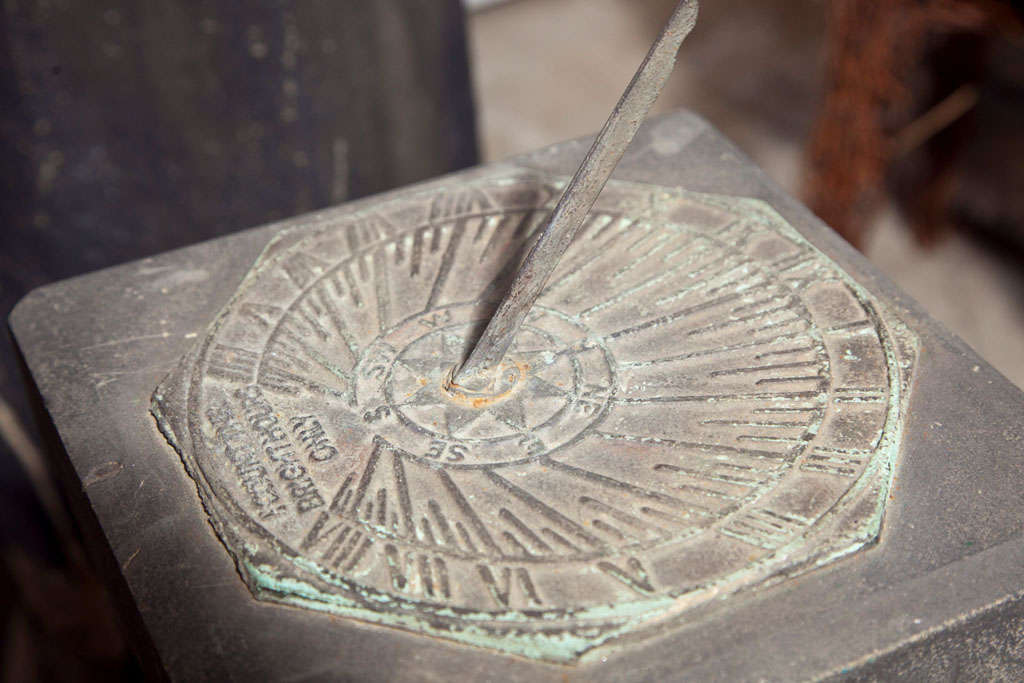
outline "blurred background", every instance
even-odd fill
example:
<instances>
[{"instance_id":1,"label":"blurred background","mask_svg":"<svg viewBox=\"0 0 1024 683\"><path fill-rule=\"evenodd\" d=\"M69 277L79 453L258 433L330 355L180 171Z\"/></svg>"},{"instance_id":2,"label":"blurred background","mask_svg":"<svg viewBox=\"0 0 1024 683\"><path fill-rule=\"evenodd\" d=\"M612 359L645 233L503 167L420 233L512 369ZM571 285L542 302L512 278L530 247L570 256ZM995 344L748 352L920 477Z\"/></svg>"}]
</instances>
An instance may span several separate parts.
<instances>
[{"instance_id":1,"label":"blurred background","mask_svg":"<svg viewBox=\"0 0 1024 683\"><path fill-rule=\"evenodd\" d=\"M24 293L41 284L448 172L594 132L600 127L675 3L670 0L380 0L370 3L282 2L245 8L225 0L161 1L142 9L133 4L6 0L0 13L0 307L4 317ZM813 210L1012 381L1024 387L1024 5L1010 0L704 0L697 28L685 42L673 77L654 112L686 107L708 118L780 184ZM140 677L100 578L93 571L49 466L16 351L5 337L0 354L0 680L132 680Z\"/></svg>"}]
</instances>

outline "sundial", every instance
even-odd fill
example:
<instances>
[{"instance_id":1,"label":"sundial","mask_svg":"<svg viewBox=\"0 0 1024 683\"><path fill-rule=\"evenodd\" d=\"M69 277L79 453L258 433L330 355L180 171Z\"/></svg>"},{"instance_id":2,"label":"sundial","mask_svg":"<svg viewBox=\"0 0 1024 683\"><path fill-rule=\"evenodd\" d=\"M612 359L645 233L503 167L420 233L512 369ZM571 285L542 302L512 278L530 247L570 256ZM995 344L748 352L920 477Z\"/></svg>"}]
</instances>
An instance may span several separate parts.
<instances>
[{"instance_id":1,"label":"sundial","mask_svg":"<svg viewBox=\"0 0 1024 683\"><path fill-rule=\"evenodd\" d=\"M441 190L417 192L283 236L269 247L207 335L155 397L162 427L185 458L209 511L255 595L531 655L565 658L682 606L855 550L877 534L903 415L903 386L913 358L913 337L771 209L760 202L625 183L609 184L526 318L490 387L474 392L448 383L503 289L510 261L543 226L565 178L499 173Z\"/></svg>"},{"instance_id":2,"label":"sundial","mask_svg":"<svg viewBox=\"0 0 1024 683\"><path fill-rule=\"evenodd\" d=\"M648 79L667 76L675 49L692 22L691 5L683 2L650 56L569 188L569 178L508 168L421 191L414 190L283 233L270 244L202 340L154 396L154 414L195 478L208 513L254 596L532 657L568 661L616 636L645 628L711 598L830 561L875 540L900 438L915 340L902 324L767 205L757 200L615 181L604 187L618 138L619 155L640 121L630 109ZM543 252L569 223L571 234L551 257ZM617 125L630 114L632 131Z\"/></svg>"},{"instance_id":3,"label":"sundial","mask_svg":"<svg viewBox=\"0 0 1024 683\"><path fill-rule=\"evenodd\" d=\"M484 679L526 680L920 678L959 674L1012 678L1022 622L1024 396L971 351L936 324L703 121L683 111L640 125L694 19L692 4L682 2L596 142L573 142L41 289L12 314L12 328L66 451L68 490L150 671L183 679Z\"/></svg>"}]
</instances>

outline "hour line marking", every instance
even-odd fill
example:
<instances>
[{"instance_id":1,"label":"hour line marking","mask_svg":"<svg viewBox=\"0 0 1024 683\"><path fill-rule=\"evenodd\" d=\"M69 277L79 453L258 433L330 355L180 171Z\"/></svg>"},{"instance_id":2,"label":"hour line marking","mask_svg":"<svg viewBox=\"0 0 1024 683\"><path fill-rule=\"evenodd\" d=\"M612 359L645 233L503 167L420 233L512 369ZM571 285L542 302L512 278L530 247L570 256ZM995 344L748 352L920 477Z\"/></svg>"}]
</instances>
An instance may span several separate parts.
<instances>
[{"instance_id":1,"label":"hour line marking","mask_svg":"<svg viewBox=\"0 0 1024 683\"><path fill-rule=\"evenodd\" d=\"M566 548L575 553L583 553L583 550L559 534L548 527L541 528L541 533L550 538L554 542Z\"/></svg>"},{"instance_id":2,"label":"hour line marking","mask_svg":"<svg viewBox=\"0 0 1024 683\"><path fill-rule=\"evenodd\" d=\"M357 512L366 493L375 471L380 455L383 450L385 442L378 437L375 437L372 450L356 489L354 497L347 508Z\"/></svg>"},{"instance_id":3,"label":"hour line marking","mask_svg":"<svg viewBox=\"0 0 1024 683\"><path fill-rule=\"evenodd\" d=\"M532 557L533 555L517 537L512 533L508 531L502 531L502 537L513 549L514 554L525 557Z\"/></svg>"},{"instance_id":4,"label":"hour line marking","mask_svg":"<svg viewBox=\"0 0 1024 683\"><path fill-rule=\"evenodd\" d=\"M390 324L390 299L389 286L385 270L385 252L381 249L377 249L373 255L373 263L375 287L375 296L378 306L378 324L380 329L386 329Z\"/></svg>"},{"instance_id":5,"label":"hour line marking","mask_svg":"<svg viewBox=\"0 0 1024 683\"><path fill-rule=\"evenodd\" d=\"M705 291L705 295L712 296L723 290L731 288L735 288L742 283L747 282L753 278L760 278L760 273L743 273L742 276L724 282L709 288ZM752 262L748 260L744 260L722 275L748 267ZM769 284L762 277L756 284L758 287ZM742 291L746 291L756 286L752 284Z\"/></svg>"},{"instance_id":6,"label":"hour line marking","mask_svg":"<svg viewBox=\"0 0 1024 683\"><path fill-rule=\"evenodd\" d=\"M795 362L743 367L732 369L711 371L710 376L714 377L730 375L750 373L776 370L781 369L805 367L811 367L819 365L818 361L814 360L810 361L797 361Z\"/></svg>"},{"instance_id":7,"label":"hour line marking","mask_svg":"<svg viewBox=\"0 0 1024 683\"><path fill-rule=\"evenodd\" d=\"M698 470L660 462L653 467L654 471L666 471L685 475L703 480L719 482L749 487L761 484L765 477L759 478L750 478ZM703 491L716 496L724 495L720 492L698 487ZM767 477L771 473L764 473ZM731 498L734 496L724 496Z\"/></svg>"},{"instance_id":8,"label":"hour line marking","mask_svg":"<svg viewBox=\"0 0 1024 683\"><path fill-rule=\"evenodd\" d=\"M343 321L341 315L326 288L322 284L316 292L331 324L344 341L346 346L354 359L358 359L360 354L360 348L352 335Z\"/></svg>"},{"instance_id":9,"label":"hour line marking","mask_svg":"<svg viewBox=\"0 0 1024 683\"><path fill-rule=\"evenodd\" d=\"M359 293L359 287L352 272L350 263L346 262L340 273L344 280L349 295L352 300L353 304L357 309L363 306L362 298Z\"/></svg>"},{"instance_id":10,"label":"hour line marking","mask_svg":"<svg viewBox=\"0 0 1024 683\"><path fill-rule=\"evenodd\" d=\"M650 239L655 243L646 252L638 256L612 274L612 278L621 278L627 275L644 261L652 257L660 250L664 247L666 242L672 238L672 235L651 233L645 239ZM639 241L634 247L639 246Z\"/></svg>"},{"instance_id":11,"label":"hour line marking","mask_svg":"<svg viewBox=\"0 0 1024 683\"><path fill-rule=\"evenodd\" d=\"M786 266L778 270L779 273L786 273L800 268L808 264L816 262L816 258L812 255L806 258Z\"/></svg>"},{"instance_id":12,"label":"hour line marking","mask_svg":"<svg viewBox=\"0 0 1024 683\"><path fill-rule=\"evenodd\" d=\"M616 397L611 399L614 403L625 404L690 402L699 402L704 401L711 402L720 401L770 399L803 399L822 398L825 394L820 391L804 391L802 392L770 392L748 393L663 396L640 398Z\"/></svg>"},{"instance_id":13,"label":"hour line marking","mask_svg":"<svg viewBox=\"0 0 1024 683\"><path fill-rule=\"evenodd\" d=\"M728 353L777 344L783 341L790 341L798 339L810 338L806 332L797 332L767 340L762 340L723 346L680 354L657 359L641 361L627 361L619 364L625 367L645 367L665 363L676 362L704 356ZM770 355L768 354L755 355L755 359L763 355ZM813 347L807 347L808 350L814 350Z\"/></svg>"},{"instance_id":14,"label":"hour line marking","mask_svg":"<svg viewBox=\"0 0 1024 683\"><path fill-rule=\"evenodd\" d=\"M800 346L802 347L797 347L773 351L759 353L753 357L758 361L770 356L775 356L786 355L805 352L814 352L818 350L814 347L810 346Z\"/></svg>"},{"instance_id":15,"label":"hour line marking","mask_svg":"<svg viewBox=\"0 0 1024 683\"><path fill-rule=\"evenodd\" d=\"M654 327L670 323L682 318L740 298L741 294L734 293L725 296L681 309L672 313L663 315L640 324L619 330L606 335L606 338L613 339L626 335L636 333Z\"/></svg>"},{"instance_id":16,"label":"hour line marking","mask_svg":"<svg viewBox=\"0 0 1024 683\"><path fill-rule=\"evenodd\" d=\"M827 380L827 378L821 375L804 375L800 376L778 377L773 377L758 379L754 384L759 386L766 384L795 382L800 381L817 381L822 382Z\"/></svg>"},{"instance_id":17,"label":"hour line marking","mask_svg":"<svg viewBox=\"0 0 1024 683\"><path fill-rule=\"evenodd\" d=\"M323 341L328 341L330 336L317 319L318 314L314 311L312 315L305 305L301 304L295 308L295 312L302 321L306 323L305 327L312 331L318 337ZM306 300L306 305L313 309L311 302L313 301L312 296Z\"/></svg>"},{"instance_id":18,"label":"hour line marking","mask_svg":"<svg viewBox=\"0 0 1024 683\"><path fill-rule=\"evenodd\" d=\"M652 443L686 449L694 449L706 452L720 452L741 454L757 458L779 459L783 454L773 451L750 449L718 444L681 441L656 437L638 436L623 434L616 434L604 432L594 432L600 437L611 440L624 440L642 443Z\"/></svg>"},{"instance_id":19,"label":"hour line marking","mask_svg":"<svg viewBox=\"0 0 1024 683\"><path fill-rule=\"evenodd\" d=\"M412 507L408 485L401 457L398 453L393 451L392 454L392 468L398 493L399 507L403 522L406 534L411 538L415 538L416 532L412 516Z\"/></svg>"},{"instance_id":20,"label":"hour line marking","mask_svg":"<svg viewBox=\"0 0 1024 683\"><path fill-rule=\"evenodd\" d=\"M748 315L717 322L706 325L702 327L696 328L687 332L688 336L695 336L720 331L725 328L763 318L777 312L785 310L792 310L793 301L791 300L785 304L771 308L765 309Z\"/></svg>"},{"instance_id":21,"label":"hour line marking","mask_svg":"<svg viewBox=\"0 0 1024 683\"><path fill-rule=\"evenodd\" d=\"M714 424L732 426L741 426L758 427L779 428L806 427L806 423L802 422L772 422L762 421L756 422L752 421L721 419L706 419L701 421L701 424Z\"/></svg>"},{"instance_id":22,"label":"hour line marking","mask_svg":"<svg viewBox=\"0 0 1024 683\"><path fill-rule=\"evenodd\" d=\"M553 508L544 503L526 491L500 476L491 470L485 470L488 477L503 489L511 493L537 511L544 515L563 529L594 547L600 547L605 544L597 538Z\"/></svg>"},{"instance_id":23,"label":"hour line marking","mask_svg":"<svg viewBox=\"0 0 1024 683\"><path fill-rule=\"evenodd\" d=\"M691 284L669 295L663 296L654 302L659 306L663 306L683 298L694 291L706 288L711 280L725 272L732 267L732 260L734 256L730 254L724 254L701 265L698 269L686 274L687 280L694 280L699 277L703 277ZM724 266L709 276L704 275L706 271L724 262Z\"/></svg>"},{"instance_id":24,"label":"hour line marking","mask_svg":"<svg viewBox=\"0 0 1024 683\"><path fill-rule=\"evenodd\" d=\"M491 537L486 527L464 495L445 470L439 469L436 473L441 482L459 508L472 526L478 537L491 552L499 556L504 556L504 553Z\"/></svg>"},{"instance_id":25,"label":"hour line marking","mask_svg":"<svg viewBox=\"0 0 1024 683\"><path fill-rule=\"evenodd\" d=\"M658 284L668 279L677 272L691 265L689 262L684 262L673 267L654 277L648 279L635 286L623 291L617 295L609 298L604 301L582 311L578 315L582 318L589 317L603 309L618 303L633 296L644 289Z\"/></svg>"},{"instance_id":26,"label":"hour line marking","mask_svg":"<svg viewBox=\"0 0 1024 683\"><path fill-rule=\"evenodd\" d=\"M588 496L582 496L578 499L580 504L585 507L589 506L627 525L646 532L652 531L661 533L661 530L642 520L634 516L604 502Z\"/></svg>"},{"instance_id":27,"label":"hour line marking","mask_svg":"<svg viewBox=\"0 0 1024 683\"><path fill-rule=\"evenodd\" d=\"M674 497L664 494L585 469L572 466L545 456L542 461L550 467L580 479L597 483L615 489L629 492L635 495L654 500L677 507L689 508L690 504Z\"/></svg>"},{"instance_id":28,"label":"hour line marking","mask_svg":"<svg viewBox=\"0 0 1024 683\"><path fill-rule=\"evenodd\" d=\"M308 343L294 335L289 333L288 335L290 340L297 344L304 354L332 375L343 382L346 391L350 390L353 383L353 378L351 374L342 370L335 364L330 362L319 352ZM268 361L264 359L264 365Z\"/></svg>"},{"instance_id":29,"label":"hour line marking","mask_svg":"<svg viewBox=\"0 0 1024 683\"><path fill-rule=\"evenodd\" d=\"M640 509L641 513L684 528L693 526L692 522L682 517L654 508L643 506ZM695 510L702 516L706 517L711 514L703 510Z\"/></svg>"},{"instance_id":30,"label":"hour line marking","mask_svg":"<svg viewBox=\"0 0 1024 683\"><path fill-rule=\"evenodd\" d=\"M542 550L548 552L553 552L552 548L523 522L516 516L506 508L502 507L499 513L499 517L513 526L533 544Z\"/></svg>"},{"instance_id":31,"label":"hour line marking","mask_svg":"<svg viewBox=\"0 0 1024 683\"><path fill-rule=\"evenodd\" d=\"M410 260L409 267L409 277L414 278L419 275L422 264L423 240L423 236L424 230L416 230L413 234Z\"/></svg>"},{"instance_id":32,"label":"hour line marking","mask_svg":"<svg viewBox=\"0 0 1024 683\"><path fill-rule=\"evenodd\" d=\"M209 374L236 382L247 382L257 367L260 360L259 354L245 349L227 346L222 344L217 344L209 355L208 364L208 370Z\"/></svg>"},{"instance_id":33,"label":"hour line marking","mask_svg":"<svg viewBox=\"0 0 1024 683\"><path fill-rule=\"evenodd\" d=\"M454 534L440 506L436 500L430 499L428 503L428 508L436 523L441 533L442 537L447 544L455 548L459 548Z\"/></svg>"},{"instance_id":34,"label":"hour line marking","mask_svg":"<svg viewBox=\"0 0 1024 683\"><path fill-rule=\"evenodd\" d=\"M850 330L872 326L872 319L865 319L862 320L838 324L828 328L827 332L837 332Z\"/></svg>"},{"instance_id":35,"label":"hour line marking","mask_svg":"<svg viewBox=\"0 0 1024 683\"><path fill-rule=\"evenodd\" d=\"M550 281L541 293L542 297L574 279L581 277L591 272L600 265L600 259L595 259L585 253L583 253L574 257L570 256L559 263L559 270L563 269L567 271L562 277ZM643 233L631 243L623 244L619 243L637 235L630 229L642 222L638 220L632 222L608 238L601 246L601 251L607 253L614 248L614 252L626 252L632 249L635 245L646 237L646 233ZM618 221L613 220L592 238L596 239L606 230ZM585 229L587 224L585 223L581 229Z\"/></svg>"},{"instance_id":36,"label":"hour line marking","mask_svg":"<svg viewBox=\"0 0 1024 683\"><path fill-rule=\"evenodd\" d=\"M462 226L458 224L451 229L451 233L448 244L443 255L424 310L428 310L436 305L442 289L454 264L454 255L461 239L465 231L461 229L456 229ZM457 222L464 225L464 218ZM439 228L436 232L441 232Z\"/></svg>"},{"instance_id":37,"label":"hour line marking","mask_svg":"<svg viewBox=\"0 0 1024 683\"><path fill-rule=\"evenodd\" d=\"M796 322L801 322L808 325L808 321L795 312L793 312L791 316L765 325L755 329L750 333L755 335L771 329L788 326Z\"/></svg>"}]
</instances>

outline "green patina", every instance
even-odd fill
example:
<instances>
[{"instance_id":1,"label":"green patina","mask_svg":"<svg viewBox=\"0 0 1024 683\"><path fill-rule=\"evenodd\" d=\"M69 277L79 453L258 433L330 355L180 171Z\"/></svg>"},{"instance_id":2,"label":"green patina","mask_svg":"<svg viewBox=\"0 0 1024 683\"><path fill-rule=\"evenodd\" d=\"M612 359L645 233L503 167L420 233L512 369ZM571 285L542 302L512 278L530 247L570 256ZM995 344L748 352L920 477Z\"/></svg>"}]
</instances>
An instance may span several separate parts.
<instances>
[{"instance_id":1,"label":"green patina","mask_svg":"<svg viewBox=\"0 0 1024 683\"><path fill-rule=\"evenodd\" d=\"M617 605L607 605L576 611L572 616L584 623L577 628L552 631L505 630L497 631L474 625L472 621L524 621L528 615L516 612L497 614L441 609L434 612L435 616L459 618L460 623L450 629L444 629L412 611L399 612L373 609L343 594L326 593L300 579L285 575L272 566L243 561L242 569L251 579L254 592L272 600L293 606L324 611L373 623L443 636L469 645L502 651L526 657L557 662L571 662L584 653L634 628L644 620L670 607L676 601L669 596ZM376 602L387 608L397 601L394 597L361 587L356 593L367 602ZM313 562L296 560L296 564L325 578L323 570ZM606 620L602 625L588 627L585 622L594 619ZM617 623L613 626L608 625L608 618L614 618Z\"/></svg>"}]
</instances>

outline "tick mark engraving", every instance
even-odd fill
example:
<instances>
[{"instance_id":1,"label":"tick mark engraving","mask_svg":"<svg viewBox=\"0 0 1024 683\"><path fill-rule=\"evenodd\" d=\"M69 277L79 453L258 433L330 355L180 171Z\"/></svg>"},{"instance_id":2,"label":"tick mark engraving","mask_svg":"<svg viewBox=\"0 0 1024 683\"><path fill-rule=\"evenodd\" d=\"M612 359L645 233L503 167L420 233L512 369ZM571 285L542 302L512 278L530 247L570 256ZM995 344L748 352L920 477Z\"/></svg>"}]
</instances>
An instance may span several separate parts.
<instances>
[{"instance_id":1,"label":"tick mark engraving","mask_svg":"<svg viewBox=\"0 0 1024 683\"><path fill-rule=\"evenodd\" d=\"M222 344L216 344L208 359L208 371L211 375L237 383L248 381L257 368L259 361L259 354L245 349L229 346Z\"/></svg>"}]
</instances>

